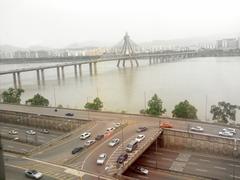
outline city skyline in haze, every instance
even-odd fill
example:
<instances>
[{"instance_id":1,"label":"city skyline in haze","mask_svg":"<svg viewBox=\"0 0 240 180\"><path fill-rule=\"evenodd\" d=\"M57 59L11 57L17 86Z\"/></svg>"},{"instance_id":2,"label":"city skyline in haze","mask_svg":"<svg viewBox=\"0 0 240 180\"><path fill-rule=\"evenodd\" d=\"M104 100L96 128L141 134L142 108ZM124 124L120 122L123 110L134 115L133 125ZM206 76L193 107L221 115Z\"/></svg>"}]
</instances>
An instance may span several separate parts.
<instances>
[{"instance_id":1,"label":"city skyline in haze","mask_svg":"<svg viewBox=\"0 0 240 180\"><path fill-rule=\"evenodd\" d=\"M125 0L121 1L117 1L105 0L101 1L95 0L84 1L70 0L37 0L33 1L29 0L0 0L0 20L1 24L0 35L0 45L7 44L20 47L27 47L37 45L55 48L65 47L72 43L99 42L108 45L117 43L121 40L125 32L129 32L130 38L137 42L147 42L157 40L187 39L204 37L223 38L240 35L240 14L239 7L240 3L236 0L215 0L209 1L205 0L199 1L185 0L179 1L175 0L165 1L150 0L146 1L129 1Z\"/></svg>"}]
</instances>

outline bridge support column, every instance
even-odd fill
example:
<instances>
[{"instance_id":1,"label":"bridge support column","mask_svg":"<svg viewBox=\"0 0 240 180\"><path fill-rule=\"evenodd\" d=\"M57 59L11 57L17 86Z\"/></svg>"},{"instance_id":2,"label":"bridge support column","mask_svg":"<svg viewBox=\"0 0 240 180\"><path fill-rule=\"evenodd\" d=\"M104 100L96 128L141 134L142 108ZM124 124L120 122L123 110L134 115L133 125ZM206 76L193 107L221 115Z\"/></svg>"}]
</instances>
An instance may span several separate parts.
<instances>
[{"instance_id":1,"label":"bridge support column","mask_svg":"<svg viewBox=\"0 0 240 180\"><path fill-rule=\"evenodd\" d=\"M82 71L81 64L79 64L79 76L82 76Z\"/></svg>"},{"instance_id":2,"label":"bridge support column","mask_svg":"<svg viewBox=\"0 0 240 180\"><path fill-rule=\"evenodd\" d=\"M13 73L13 78L14 88L17 89L17 82L16 77L16 73Z\"/></svg>"},{"instance_id":3,"label":"bridge support column","mask_svg":"<svg viewBox=\"0 0 240 180\"><path fill-rule=\"evenodd\" d=\"M22 86L21 85L21 81L20 72L17 72L18 85L20 89Z\"/></svg>"},{"instance_id":4,"label":"bridge support column","mask_svg":"<svg viewBox=\"0 0 240 180\"><path fill-rule=\"evenodd\" d=\"M37 83L39 87L40 85L40 74L39 69L36 70L37 74Z\"/></svg>"},{"instance_id":5,"label":"bridge support column","mask_svg":"<svg viewBox=\"0 0 240 180\"><path fill-rule=\"evenodd\" d=\"M97 64L98 63L94 62L94 74L97 74Z\"/></svg>"},{"instance_id":6,"label":"bridge support column","mask_svg":"<svg viewBox=\"0 0 240 180\"><path fill-rule=\"evenodd\" d=\"M117 65L118 68L120 64L120 60L118 60Z\"/></svg>"},{"instance_id":7,"label":"bridge support column","mask_svg":"<svg viewBox=\"0 0 240 180\"><path fill-rule=\"evenodd\" d=\"M45 78L44 73L44 69L41 69L41 72L42 84L45 85Z\"/></svg>"},{"instance_id":8,"label":"bridge support column","mask_svg":"<svg viewBox=\"0 0 240 180\"><path fill-rule=\"evenodd\" d=\"M152 63L152 57L150 55L149 62L150 66Z\"/></svg>"},{"instance_id":9,"label":"bridge support column","mask_svg":"<svg viewBox=\"0 0 240 180\"><path fill-rule=\"evenodd\" d=\"M92 63L89 63L89 70L91 76L92 74Z\"/></svg>"},{"instance_id":10,"label":"bridge support column","mask_svg":"<svg viewBox=\"0 0 240 180\"><path fill-rule=\"evenodd\" d=\"M77 76L77 65L74 65L74 72L76 78Z\"/></svg>"},{"instance_id":11,"label":"bridge support column","mask_svg":"<svg viewBox=\"0 0 240 180\"><path fill-rule=\"evenodd\" d=\"M61 66L62 76L63 81L65 78L64 70L64 66Z\"/></svg>"},{"instance_id":12,"label":"bridge support column","mask_svg":"<svg viewBox=\"0 0 240 180\"><path fill-rule=\"evenodd\" d=\"M57 67L57 77L59 83L60 81L60 69L61 68Z\"/></svg>"}]
</instances>

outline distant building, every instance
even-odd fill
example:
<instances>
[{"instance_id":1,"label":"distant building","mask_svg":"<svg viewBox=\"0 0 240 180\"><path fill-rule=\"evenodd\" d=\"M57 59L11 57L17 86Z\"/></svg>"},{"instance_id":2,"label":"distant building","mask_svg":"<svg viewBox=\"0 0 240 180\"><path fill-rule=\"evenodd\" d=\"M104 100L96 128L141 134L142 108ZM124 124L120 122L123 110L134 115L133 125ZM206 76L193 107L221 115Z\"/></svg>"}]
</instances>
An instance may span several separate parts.
<instances>
[{"instance_id":1,"label":"distant building","mask_svg":"<svg viewBox=\"0 0 240 180\"><path fill-rule=\"evenodd\" d=\"M235 49L239 49L239 45L240 41L239 43L239 37L238 39L230 38L232 39L227 39L217 40L216 47L217 49L228 50Z\"/></svg>"}]
</instances>

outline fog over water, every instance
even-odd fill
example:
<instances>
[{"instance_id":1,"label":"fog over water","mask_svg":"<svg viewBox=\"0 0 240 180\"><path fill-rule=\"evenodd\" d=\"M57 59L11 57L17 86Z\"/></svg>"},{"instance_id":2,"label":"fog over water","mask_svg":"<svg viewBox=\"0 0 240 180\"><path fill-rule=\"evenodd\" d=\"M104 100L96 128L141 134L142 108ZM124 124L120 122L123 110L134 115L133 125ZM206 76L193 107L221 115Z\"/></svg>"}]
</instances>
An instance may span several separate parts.
<instances>
[{"instance_id":1,"label":"fog over water","mask_svg":"<svg viewBox=\"0 0 240 180\"><path fill-rule=\"evenodd\" d=\"M176 104L186 99L198 109L198 118L205 120L205 110L206 104L209 112L211 105L223 100L235 104L240 105L240 99L239 93L240 85L240 81L236 80L240 77L240 57L211 57L207 58L199 58L187 59L181 62L167 63L149 65L147 60L140 61L140 66L131 68L129 63L127 68L116 68L116 62L106 62L97 64L98 70L97 75L90 76L88 65L83 65L83 76L74 77L74 66L65 67L65 81L62 80L58 85L56 69L49 69L45 70L45 86L38 87L36 75L36 71L21 73L22 88L26 90L22 97L22 104L29 98L38 92L50 100L50 105L55 106L54 95L54 88L56 97L56 105L61 104L66 107L79 108L83 108L87 100L92 100L98 95L104 103L104 110L120 112L124 110L128 112L137 112L145 107L145 98L144 94L146 94L146 100L149 100L154 93L157 93L163 101L163 105L167 110L167 115L171 117L171 112ZM32 64L0 64L0 71L5 71L11 69L17 69L25 67L31 67L48 65L53 63L40 64L39 62ZM13 79L11 75L0 76L0 92L8 88L13 86ZM211 116L208 112L207 117L210 120ZM240 117L237 113L238 121Z\"/></svg>"}]
</instances>

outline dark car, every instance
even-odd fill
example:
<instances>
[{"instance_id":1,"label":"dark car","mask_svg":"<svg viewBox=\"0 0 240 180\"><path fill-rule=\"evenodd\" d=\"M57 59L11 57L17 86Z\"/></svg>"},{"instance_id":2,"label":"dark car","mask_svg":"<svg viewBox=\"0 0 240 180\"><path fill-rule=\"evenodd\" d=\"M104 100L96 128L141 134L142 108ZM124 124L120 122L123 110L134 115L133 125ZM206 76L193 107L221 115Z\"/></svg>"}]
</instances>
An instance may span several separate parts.
<instances>
[{"instance_id":1,"label":"dark car","mask_svg":"<svg viewBox=\"0 0 240 180\"><path fill-rule=\"evenodd\" d=\"M49 134L49 130L45 129L41 129L40 132L45 134Z\"/></svg>"},{"instance_id":2,"label":"dark car","mask_svg":"<svg viewBox=\"0 0 240 180\"><path fill-rule=\"evenodd\" d=\"M103 135L97 135L95 139L96 140L100 140L105 136Z\"/></svg>"},{"instance_id":3,"label":"dark car","mask_svg":"<svg viewBox=\"0 0 240 180\"><path fill-rule=\"evenodd\" d=\"M72 113L67 113L64 115L69 116L74 116L74 114Z\"/></svg>"},{"instance_id":4,"label":"dark car","mask_svg":"<svg viewBox=\"0 0 240 180\"><path fill-rule=\"evenodd\" d=\"M137 132L142 132L147 130L147 127L139 127L137 130Z\"/></svg>"},{"instance_id":5,"label":"dark car","mask_svg":"<svg viewBox=\"0 0 240 180\"><path fill-rule=\"evenodd\" d=\"M35 170L28 170L30 169L24 171L25 175L26 176L33 179L41 179L43 175L43 174Z\"/></svg>"},{"instance_id":6,"label":"dark car","mask_svg":"<svg viewBox=\"0 0 240 180\"><path fill-rule=\"evenodd\" d=\"M83 150L85 148L83 147L77 147L72 150L72 154L75 154Z\"/></svg>"},{"instance_id":7,"label":"dark car","mask_svg":"<svg viewBox=\"0 0 240 180\"><path fill-rule=\"evenodd\" d=\"M128 154L126 153L124 153L120 155L117 160L117 163L121 164L128 158Z\"/></svg>"}]
</instances>

